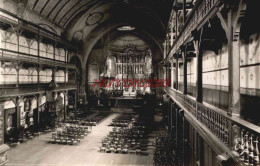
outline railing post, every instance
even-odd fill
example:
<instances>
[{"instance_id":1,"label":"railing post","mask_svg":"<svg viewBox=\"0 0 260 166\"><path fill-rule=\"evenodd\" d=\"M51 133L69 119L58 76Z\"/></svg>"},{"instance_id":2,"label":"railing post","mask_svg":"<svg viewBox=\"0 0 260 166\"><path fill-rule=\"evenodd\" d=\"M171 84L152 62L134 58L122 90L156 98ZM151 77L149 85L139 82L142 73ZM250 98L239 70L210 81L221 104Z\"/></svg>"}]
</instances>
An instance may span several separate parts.
<instances>
[{"instance_id":1,"label":"railing post","mask_svg":"<svg viewBox=\"0 0 260 166\"><path fill-rule=\"evenodd\" d=\"M183 93L184 95L187 94L187 46L182 46L184 47L181 47L182 56L183 60L183 66L184 64L183 69L183 87L184 85Z\"/></svg>"},{"instance_id":2,"label":"railing post","mask_svg":"<svg viewBox=\"0 0 260 166\"><path fill-rule=\"evenodd\" d=\"M40 72L42 69L42 65L39 64L39 66L36 66L37 74L37 83L38 87L37 87L39 91L40 87Z\"/></svg>"},{"instance_id":3,"label":"railing post","mask_svg":"<svg viewBox=\"0 0 260 166\"><path fill-rule=\"evenodd\" d=\"M177 40L178 32L178 11L176 8L175 13L175 27L176 27L175 31L176 37L175 42Z\"/></svg>"},{"instance_id":4,"label":"railing post","mask_svg":"<svg viewBox=\"0 0 260 166\"><path fill-rule=\"evenodd\" d=\"M42 94L39 94L36 96L37 100L37 112L34 120L35 120L34 124L35 122L35 128L38 133L40 129L40 103L42 98Z\"/></svg>"},{"instance_id":5,"label":"railing post","mask_svg":"<svg viewBox=\"0 0 260 166\"><path fill-rule=\"evenodd\" d=\"M176 84L175 89L178 90L178 65L179 67L178 62L178 54L175 54L176 58L175 72L175 78Z\"/></svg>"},{"instance_id":6,"label":"railing post","mask_svg":"<svg viewBox=\"0 0 260 166\"><path fill-rule=\"evenodd\" d=\"M16 133L16 138L15 138L18 142L20 131L20 97L18 97L20 96L16 97L14 101L13 101L16 107L16 112L15 116L16 114L15 124L16 126L15 127L17 132Z\"/></svg>"},{"instance_id":7,"label":"railing post","mask_svg":"<svg viewBox=\"0 0 260 166\"><path fill-rule=\"evenodd\" d=\"M56 42L52 45L53 47L53 59L56 60L55 53L56 55L56 50L57 42Z\"/></svg>"},{"instance_id":8,"label":"railing post","mask_svg":"<svg viewBox=\"0 0 260 166\"><path fill-rule=\"evenodd\" d=\"M174 78L174 72L173 67L174 69L173 64L171 61L171 77L170 75L171 79L171 88L174 88L174 81L173 76Z\"/></svg>"},{"instance_id":9,"label":"railing post","mask_svg":"<svg viewBox=\"0 0 260 166\"><path fill-rule=\"evenodd\" d=\"M68 96L68 90L65 90L64 93L64 121L66 119L67 115L67 107L66 103Z\"/></svg>"}]
</instances>

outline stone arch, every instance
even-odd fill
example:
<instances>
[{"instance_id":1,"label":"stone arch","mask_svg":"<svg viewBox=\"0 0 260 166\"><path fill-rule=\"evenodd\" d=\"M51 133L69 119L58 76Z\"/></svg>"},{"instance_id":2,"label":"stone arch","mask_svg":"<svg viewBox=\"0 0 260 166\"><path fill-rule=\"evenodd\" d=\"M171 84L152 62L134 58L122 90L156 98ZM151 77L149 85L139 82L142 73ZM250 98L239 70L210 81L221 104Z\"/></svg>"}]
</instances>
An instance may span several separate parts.
<instances>
[{"instance_id":1,"label":"stone arch","mask_svg":"<svg viewBox=\"0 0 260 166\"><path fill-rule=\"evenodd\" d=\"M111 23L109 24L103 25L98 27L91 32L90 35L85 38L84 42L84 46L86 46L83 51L82 64L83 65L82 67L84 68L87 62L88 57L91 51L97 42L106 34L112 30L119 27L125 25L129 25L125 23ZM147 36L147 37L152 39L158 47L160 51L162 54L163 56L163 47L160 41L154 37L150 34L144 31L142 31L143 34Z\"/></svg>"}]
</instances>

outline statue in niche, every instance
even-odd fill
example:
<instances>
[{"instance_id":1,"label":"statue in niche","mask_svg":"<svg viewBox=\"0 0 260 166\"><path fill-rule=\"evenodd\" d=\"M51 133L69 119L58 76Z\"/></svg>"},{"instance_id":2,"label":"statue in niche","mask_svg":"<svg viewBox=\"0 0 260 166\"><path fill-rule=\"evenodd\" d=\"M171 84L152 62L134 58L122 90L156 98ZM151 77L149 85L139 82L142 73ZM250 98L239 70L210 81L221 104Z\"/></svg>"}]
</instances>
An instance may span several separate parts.
<instances>
[{"instance_id":1,"label":"statue in niche","mask_svg":"<svg viewBox=\"0 0 260 166\"><path fill-rule=\"evenodd\" d=\"M138 74L139 74L139 66L134 67L136 68L135 73Z\"/></svg>"},{"instance_id":2,"label":"statue in niche","mask_svg":"<svg viewBox=\"0 0 260 166\"><path fill-rule=\"evenodd\" d=\"M153 73L152 59L152 55L151 50L147 50L146 57L145 55L145 60L144 73L149 76Z\"/></svg>"},{"instance_id":3,"label":"statue in niche","mask_svg":"<svg viewBox=\"0 0 260 166\"><path fill-rule=\"evenodd\" d=\"M128 63L132 63L132 56L130 54L128 57Z\"/></svg>"},{"instance_id":4,"label":"statue in niche","mask_svg":"<svg viewBox=\"0 0 260 166\"><path fill-rule=\"evenodd\" d=\"M121 66L118 66L118 74L121 74Z\"/></svg>"}]
</instances>

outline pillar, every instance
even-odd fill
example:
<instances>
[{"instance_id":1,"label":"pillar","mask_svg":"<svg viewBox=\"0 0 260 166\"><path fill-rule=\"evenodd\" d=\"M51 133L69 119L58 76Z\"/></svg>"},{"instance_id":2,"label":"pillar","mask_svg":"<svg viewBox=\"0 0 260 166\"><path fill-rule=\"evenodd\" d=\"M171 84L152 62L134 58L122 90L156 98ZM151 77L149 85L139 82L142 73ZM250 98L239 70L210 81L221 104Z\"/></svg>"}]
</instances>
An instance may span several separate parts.
<instances>
[{"instance_id":1,"label":"pillar","mask_svg":"<svg viewBox=\"0 0 260 166\"><path fill-rule=\"evenodd\" d=\"M173 80L174 74L174 69L172 61L171 63L171 88L174 88L174 78Z\"/></svg>"},{"instance_id":2,"label":"pillar","mask_svg":"<svg viewBox=\"0 0 260 166\"><path fill-rule=\"evenodd\" d=\"M176 82L175 89L178 90L178 70L179 66L178 61L178 54L174 55L176 56L176 60L175 71L175 78Z\"/></svg>"},{"instance_id":3,"label":"pillar","mask_svg":"<svg viewBox=\"0 0 260 166\"><path fill-rule=\"evenodd\" d=\"M55 77L56 73L54 72L56 72L56 68L52 68L52 79L55 83L56 82L56 78Z\"/></svg>"},{"instance_id":4,"label":"pillar","mask_svg":"<svg viewBox=\"0 0 260 166\"><path fill-rule=\"evenodd\" d=\"M186 47L188 46L183 46L181 49L182 53L183 63L184 67L183 65L183 84L184 88L183 90L183 94L187 94L187 49Z\"/></svg>"},{"instance_id":5,"label":"pillar","mask_svg":"<svg viewBox=\"0 0 260 166\"><path fill-rule=\"evenodd\" d=\"M229 105L228 114L231 115L240 115L240 64L239 45L239 40L234 40L233 37L234 36L233 29L234 29L233 26L232 13L231 8L230 11L228 13L228 27L227 31L228 45L228 63L229 83Z\"/></svg>"},{"instance_id":6,"label":"pillar","mask_svg":"<svg viewBox=\"0 0 260 166\"><path fill-rule=\"evenodd\" d=\"M78 88L79 93L83 96L81 96L84 100L85 103L87 99L87 95L86 92L88 87L85 86L88 86L87 79L87 74L86 70L87 72L86 68L82 68L82 77L80 85L79 89L80 88L79 90Z\"/></svg>"},{"instance_id":7,"label":"pillar","mask_svg":"<svg viewBox=\"0 0 260 166\"><path fill-rule=\"evenodd\" d=\"M196 83L196 88L197 86L196 93L196 99L198 102L202 102L203 98L202 79L202 62L203 62L202 59L203 54L202 53L202 42L203 26L202 29L199 31L201 32L195 31L192 32L194 38L194 42L193 42L196 54L196 78L197 76Z\"/></svg>"},{"instance_id":8,"label":"pillar","mask_svg":"<svg viewBox=\"0 0 260 166\"><path fill-rule=\"evenodd\" d=\"M34 123L36 133L37 132L39 132L40 124L40 111L41 107L40 109L40 104L42 97L41 93L40 95L39 93L36 97L37 101L37 110L38 111L33 113L35 114L36 113L36 115L34 115Z\"/></svg>"},{"instance_id":9,"label":"pillar","mask_svg":"<svg viewBox=\"0 0 260 166\"><path fill-rule=\"evenodd\" d=\"M64 121L66 119L67 113L67 105L66 104L67 100L68 96L67 98L68 94L68 90L64 91Z\"/></svg>"},{"instance_id":10,"label":"pillar","mask_svg":"<svg viewBox=\"0 0 260 166\"><path fill-rule=\"evenodd\" d=\"M16 113L14 114L16 114L15 121L16 132L16 136L15 137L17 138L14 138L18 141L20 133L20 120L21 122L20 117L20 97L16 97L14 101L13 101L16 107L15 109Z\"/></svg>"}]
</instances>

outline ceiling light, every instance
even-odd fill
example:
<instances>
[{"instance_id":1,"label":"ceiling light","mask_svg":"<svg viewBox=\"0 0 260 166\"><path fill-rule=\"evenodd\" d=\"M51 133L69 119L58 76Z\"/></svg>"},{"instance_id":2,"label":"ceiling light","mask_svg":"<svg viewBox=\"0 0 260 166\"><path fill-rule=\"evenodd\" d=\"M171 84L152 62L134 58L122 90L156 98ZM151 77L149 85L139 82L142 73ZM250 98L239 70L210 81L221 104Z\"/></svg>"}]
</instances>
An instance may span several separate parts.
<instances>
[{"instance_id":1,"label":"ceiling light","mask_svg":"<svg viewBox=\"0 0 260 166\"><path fill-rule=\"evenodd\" d=\"M135 30L135 27L131 26L121 26L123 27L116 28L120 31L130 31Z\"/></svg>"}]
</instances>

